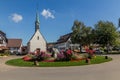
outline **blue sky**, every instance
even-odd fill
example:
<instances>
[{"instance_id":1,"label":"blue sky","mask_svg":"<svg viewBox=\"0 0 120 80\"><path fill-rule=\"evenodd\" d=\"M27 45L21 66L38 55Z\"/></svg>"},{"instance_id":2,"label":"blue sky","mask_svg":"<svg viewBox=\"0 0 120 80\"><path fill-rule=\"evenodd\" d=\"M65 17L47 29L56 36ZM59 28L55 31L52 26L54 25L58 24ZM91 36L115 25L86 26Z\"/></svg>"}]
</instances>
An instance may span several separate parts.
<instances>
[{"instance_id":1,"label":"blue sky","mask_svg":"<svg viewBox=\"0 0 120 80\"><path fill-rule=\"evenodd\" d=\"M84 22L85 25L93 27L99 20L110 21L112 21L117 27L118 23L118 19L120 16L120 0L0 0L0 30L4 31L6 34L8 38L19 38L23 39L23 44L26 45L26 44L34 33L35 29L35 20L37 7L36 7L38 2L39 3L39 7L38 9L40 17L40 30L47 42L52 42L57 41L57 40L60 36L68 33L71 32L71 28L73 24L74 20L78 20Z\"/></svg>"}]
</instances>

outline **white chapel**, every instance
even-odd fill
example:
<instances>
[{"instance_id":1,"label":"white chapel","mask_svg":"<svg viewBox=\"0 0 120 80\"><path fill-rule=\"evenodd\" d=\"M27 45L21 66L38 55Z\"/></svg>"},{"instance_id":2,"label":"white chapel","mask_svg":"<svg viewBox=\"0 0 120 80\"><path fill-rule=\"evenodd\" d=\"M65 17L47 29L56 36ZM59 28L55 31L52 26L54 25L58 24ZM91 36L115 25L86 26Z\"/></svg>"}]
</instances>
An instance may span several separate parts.
<instances>
[{"instance_id":1,"label":"white chapel","mask_svg":"<svg viewBox=\"0 0 120 80\"><path fill-rule=\"evenodd\" d=\"M39 29L40 23L39 19L39 15L37 11L36 15L35 28L35 32L27 44L28 50L28 52L32 52L36 50L38 48L42 49L40 50L42 51L46 51L46 41L42 35Z\"/></svg>"}]
</instances>

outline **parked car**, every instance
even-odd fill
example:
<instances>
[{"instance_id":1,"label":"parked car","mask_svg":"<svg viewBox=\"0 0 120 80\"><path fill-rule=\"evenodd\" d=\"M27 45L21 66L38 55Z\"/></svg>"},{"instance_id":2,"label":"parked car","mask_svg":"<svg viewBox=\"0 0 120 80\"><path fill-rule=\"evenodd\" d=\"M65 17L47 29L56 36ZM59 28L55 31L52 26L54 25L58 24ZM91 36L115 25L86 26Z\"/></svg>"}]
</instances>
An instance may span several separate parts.
<instances>
[{"instance_id":1,"label":"parked car","mask_svg":"<svg viewBox=\"0 0 120 80\"><path fill-rule=\"evenodd\" d=\"M95 53L97 54L101 54L105 51L99 50L95 50Z\"/></svg>"},{"instance_id":2,"label":"parked car","mask_svg":"<svg viewBox=\"0 0 120 80\"><path fill-rule=\"evenodd\" d=\"M113 49L111 50L116 51L120 51L120 48L118 47L113 47Z\"/></svg>"}]
</instances>

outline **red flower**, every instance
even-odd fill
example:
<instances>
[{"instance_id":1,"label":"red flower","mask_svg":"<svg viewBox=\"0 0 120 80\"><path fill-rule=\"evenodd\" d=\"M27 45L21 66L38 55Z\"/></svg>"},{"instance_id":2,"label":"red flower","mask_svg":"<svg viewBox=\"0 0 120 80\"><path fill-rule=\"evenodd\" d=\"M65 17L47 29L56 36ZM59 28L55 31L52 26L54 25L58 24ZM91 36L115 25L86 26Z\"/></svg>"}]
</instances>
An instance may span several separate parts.
<instances>
[{"instance_id":1,"label":"red flower","mask_svg":"<svg viewBox=\"0 0 120 80\"><path fill-rule=\"evenodd\" d=\"M70 49L65 52L70 55L71 53L72 55L72 51Z\"/></svg>"},{"instance_id":2,"label":"red flower","mask_svg":"<svg viewBox=\"0 0 120 80\"><path fill-rule=\"evenodd\" d=\"M23 59L25 61L30 61L31 59L32 58L28 56L24 56Z\"/></svg>"}]
</instances>

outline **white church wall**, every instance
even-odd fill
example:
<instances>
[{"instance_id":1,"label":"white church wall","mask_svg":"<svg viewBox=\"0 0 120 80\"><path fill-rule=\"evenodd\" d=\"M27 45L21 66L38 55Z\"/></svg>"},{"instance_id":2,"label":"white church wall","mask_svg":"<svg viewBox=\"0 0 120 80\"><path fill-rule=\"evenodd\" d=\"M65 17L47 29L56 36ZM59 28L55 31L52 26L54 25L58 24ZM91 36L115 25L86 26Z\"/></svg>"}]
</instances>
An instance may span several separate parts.
<instances>
[{"instance_id":1,"label":"white church wall","mask_svg":"<svg viewBox=\"0 0 120 80\"><path fill-rule=\"evenodd\" d=\"M46 42L43 37L39 31L40 30L37 30L33 37L30 41L29 48L30 52L32 52L36 50L36 48L40 48L42 52L43 51L46 51Z\"/></svg>"}]
</instances>

